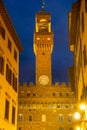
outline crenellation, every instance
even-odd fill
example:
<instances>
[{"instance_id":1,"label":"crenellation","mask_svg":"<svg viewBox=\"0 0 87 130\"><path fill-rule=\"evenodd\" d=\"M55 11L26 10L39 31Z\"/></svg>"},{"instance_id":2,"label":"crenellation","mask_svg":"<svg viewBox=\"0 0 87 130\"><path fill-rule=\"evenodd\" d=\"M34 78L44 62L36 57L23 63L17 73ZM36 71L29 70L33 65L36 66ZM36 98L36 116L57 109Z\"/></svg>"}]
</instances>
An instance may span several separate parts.
<instances>
[{"instance_id":1,"label":"crenellation","mask_svg":"<svg viewBox=\"0 0 87 130\"><path fill-rule=\"evenodd\" d=\"M71 97L72 99L73 95L75 97L74 91L73 93L71 89L72 88L65 86L59 87L61 86L55 87L56 86L52 87L54 86L48 86L50 87L46 86L42 87L44 86L35 86L37 87L29 86L22 86L20 87L19 85L19 97L22 96L22 97L26 97L29 98L27 97L37 98L41 97L46 98L48 97L53 98L61 98L59 97L64 98L70 98Z\"/></svg>"}]
</instances>

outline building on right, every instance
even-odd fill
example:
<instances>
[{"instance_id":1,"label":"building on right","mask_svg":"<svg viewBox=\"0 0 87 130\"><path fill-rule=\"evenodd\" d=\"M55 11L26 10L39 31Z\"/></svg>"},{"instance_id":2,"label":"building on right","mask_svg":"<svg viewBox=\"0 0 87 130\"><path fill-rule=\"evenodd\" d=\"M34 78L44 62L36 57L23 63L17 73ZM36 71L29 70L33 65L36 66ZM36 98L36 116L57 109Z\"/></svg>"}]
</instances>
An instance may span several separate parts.
<instances>
[{"instance_id":1,"label":"building on right","mask_svg":"<svg viewBox=\"0 0 87 130\"><path fill-rule=\"evenodd\" d=\"M78 102L77 105L78 110L81 114L80 127L81 130L87 130L87 0L78 0L72 4L72 8L70 12L69 13L68 21L69 33L69 45L70 51L74 53L74 66L70 67L69 71L69 75L72 86L72 88L75 92L77 97ZM83 102L84 102L85 108L82 112L80 109L80 107Z\"/></svg>"},{"instance_id":2,"label":"building on right","mask_svg":"<svg viewBox=\"0 0 87 130\"><path fill-rule=\"evenodd\" d=\"M82 101L87 99L87 0L78 0L78 1L72 4L72 8L70 12L69 13L69 18L68 16L69 25L68 23L69 29L69 43L70 51L74 52L74 66L72 67L70 67L69 71L69 75L72 85L73 86L74 86L73 90L77 93L77 97L78 101Z\"/></svg>"}]
</instances>

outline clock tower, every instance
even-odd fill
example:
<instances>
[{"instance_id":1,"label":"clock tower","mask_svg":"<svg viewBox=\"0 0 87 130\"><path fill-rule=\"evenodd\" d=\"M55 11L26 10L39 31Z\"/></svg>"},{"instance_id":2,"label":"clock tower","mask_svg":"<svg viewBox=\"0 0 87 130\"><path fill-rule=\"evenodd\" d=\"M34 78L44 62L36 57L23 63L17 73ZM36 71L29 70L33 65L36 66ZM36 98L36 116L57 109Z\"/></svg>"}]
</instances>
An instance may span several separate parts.
<instances>
[{"instance_id":1,"label":"clock tower","mask_svg":"<svg viewBox=\"0 0 87 130\"><path fill-rule=\"evenodd\" d=\"M52 68L51 57L53 49L53 44L54 44L53 40L53 36L54 36L52 31L51 28L51 17L50 13L46 12L44 9L44 3L43 3L41 12L37 12L36 15L36 19L35 23L36 22L34 34L34 51L36 58L36 85L52 85Z\"/></svg>"}]
</instances>

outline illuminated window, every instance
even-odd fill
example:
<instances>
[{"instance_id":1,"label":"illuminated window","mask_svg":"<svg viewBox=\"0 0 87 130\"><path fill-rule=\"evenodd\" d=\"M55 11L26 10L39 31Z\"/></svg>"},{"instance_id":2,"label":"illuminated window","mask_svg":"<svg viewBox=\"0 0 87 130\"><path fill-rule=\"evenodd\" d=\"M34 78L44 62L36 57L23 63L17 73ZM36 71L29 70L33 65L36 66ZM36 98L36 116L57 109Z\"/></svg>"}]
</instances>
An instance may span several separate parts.
<instances>
[{"instance_id":1,"label":"illuminated window","mask_svg":"<svg viewBox=\"0 0 87 130\"><path fill-rule=\"evenodd\" d=\"M50 40L50 38L47 38L47 40Z\"/></svg>"},{"instance_id":2,"label":"illuminated window","mask_svg":"<svg viewBox=\"0 0 87 130\"><path fill-rule=\"evenodd\" d=\"M4 74L4 59L1 55L0 57L0 73L3 74Z\"/></svg>"},{"instance_id":3,"label":"illuminated window","mask_svg":"<svg viewBox=\"0 0 87 130\"><path fill-rule=\"evenodd\" d=\"M12 123L15 124L15 107L12 107Z\"/></svg>"},{"instance_id":4,"label":"illuminated window","mask_svg":"<svg viewBox=\"0 0 87 130\"><path fill-rule=\"evenodd\" d=\"M49 110L50 109L52 108L52 104L50 102L48 105Z\"/></svg>"},{"instance_id":5,"label":"illuminated window","mask_svg":"<svg viewBox=\"0 0 87 130\"><path fill-rule=\"evenodd\" d=\"M63 122L64 121L64 117L63 114L59 114L58 119L59 122Z\"/></svg>"},{"instance_id":6,"label":"illuminated window","mask_svg":"<svg viewBox=\"0 0 87 130\"><path fill-rule=\"evenodd\" d=\"M42 122L46 122L46 115L44 113L42 116Z\"/></svg>"},{"instance_id":7,"label":"illuminated window","mask_svg":"<svg viewBox=\"0 0 87 130\"><path fill-rule=\"evenodd\" d=\"M63 122L64 121L64 117L63 114L59 114L58 119L59 122Z\"/></svg>"},{"instance_id":8,"label":"illuminated window","mask_svg":"<svg viewBox=\"0 0 87 130\"><path fill-rule=\"evenodd\" d=\"M7 119L8 121L9 117L9 102L10 101L6 100L5 105L5 119Z\"/></svg>"},{"instance_id":9,"label":"illuminated window","mask_svg":"<svg viewBox=\"0 0 87 130\"><path fill-rule=\"evenodd\" d=\"M38 38L37 36L37 40L40 40L39 36Z\"/></svg>"},{"instance_id":10,"label":"illuminated window","mask_svg":"<svg viewBox=\"0 0 87 130\"><path fill-rule=\"evenodd\" d=\"M18 121L23 121L23 114L19 114L18 117Z\"/></svg>"},{"instance_id":11,"label":"illuminated window","mask_svg":"<svg viewBox=\"0 0 87 130\"><path fill-rule=\"evenodd\" d=\"M47 20L45 19L41 19L40 22L47 22Z\"/></svg>"},{"instance_id":12,"label":"illuminated window","mask_svg":"<svg viewBox=\"0 0 87 130\"><path fill-rule=\"evenodd\" d=\"M63 109L65 108L65 104L62 103L61 106L62 110Z\"/></svg>"},{"instance_id":13,"label":"illuminated window","mask_svg":"<svg viewBox=\"0 0 87 130\"><path fill-rule=\"evenodd\" d=\"M48 24L46 19L41 19L39 23L39 31L42 32L47 32L48 30Z\"/></svg>"}]
</instances>

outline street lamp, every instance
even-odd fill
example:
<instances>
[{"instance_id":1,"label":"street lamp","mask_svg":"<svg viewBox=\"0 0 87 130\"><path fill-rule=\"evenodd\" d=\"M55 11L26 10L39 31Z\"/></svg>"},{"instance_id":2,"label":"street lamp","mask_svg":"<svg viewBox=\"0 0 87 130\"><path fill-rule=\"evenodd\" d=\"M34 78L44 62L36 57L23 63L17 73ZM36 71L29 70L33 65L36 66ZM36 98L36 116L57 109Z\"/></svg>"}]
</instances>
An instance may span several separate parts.
<instances>
[{"instance_id":1,"label":"street lamp","mask_svg":"<svg viewBox=\"0 0 87 130\"><path fill-rule=\"evenodd\" d=\"M84 110L84 117L87 122L87 108L86 104L81 104L81 107L80 105L81 110Z\"/></svg>"},{"instance_id":2,"label":"street lamp","mask_svg":"<svg viewBox=\"0 0 87 130\"><path fill-rule=\"evenodd\" d=\"M80 112L75 112L74 114L74 118L76 121L76 123L75 130L81 130L80 124L81 116Z\"/></svg>"},{"instance_id":3,"label":"street lamp","mask_svg":"<svg viewBox=\"0 0 87 130\"><path fill-rule=\"evenodd\" d=\"M80 108L82 109L80 110L85 110L86 109L86 105L85 104L81 104Z\"/></svg>"},{"instance_id":4,"label":"street lamp","mask_svg":"<svg viewBox=\"0 0 87 130\"><path fill-rule=\"evenodd\" d=\"M76 120L80 120L81 118L81 116L79 112L75 112L74 116Z\"/></svg>"},{"instance_id":5,"label":"street lamp","mask_svg":"<svg viewBox=\"0 0 87 130\"><path fill-rule=\"evenodd\" d=\"M83 130L87 130L87 105L84 103L80 105L80 110L82 110L81 123L81 129Z\"/></svg>"},{"instance_id":6,"label":"street lamp","mask_svg":"<svg viewBox=\"0 0 87 130\"><path fill-rule=\"evenodd\" d=\"M77 129L75 130L81 130L79 126L75 128Z\"/></svg>"},{"instance_id":7,"label":"street lamp","mask_svg":"<svg viewBox=\"0 0 87 130\"><path fill-rule=\"evenodd\" d=\"M74 114L74 117L76 121L76 125L77 124L75 128L77 130L87 130L87 107L86 103L81 103L83 104L79 104L79 108L77 113L76 111Z\"/></svg>"}]
</instances>

